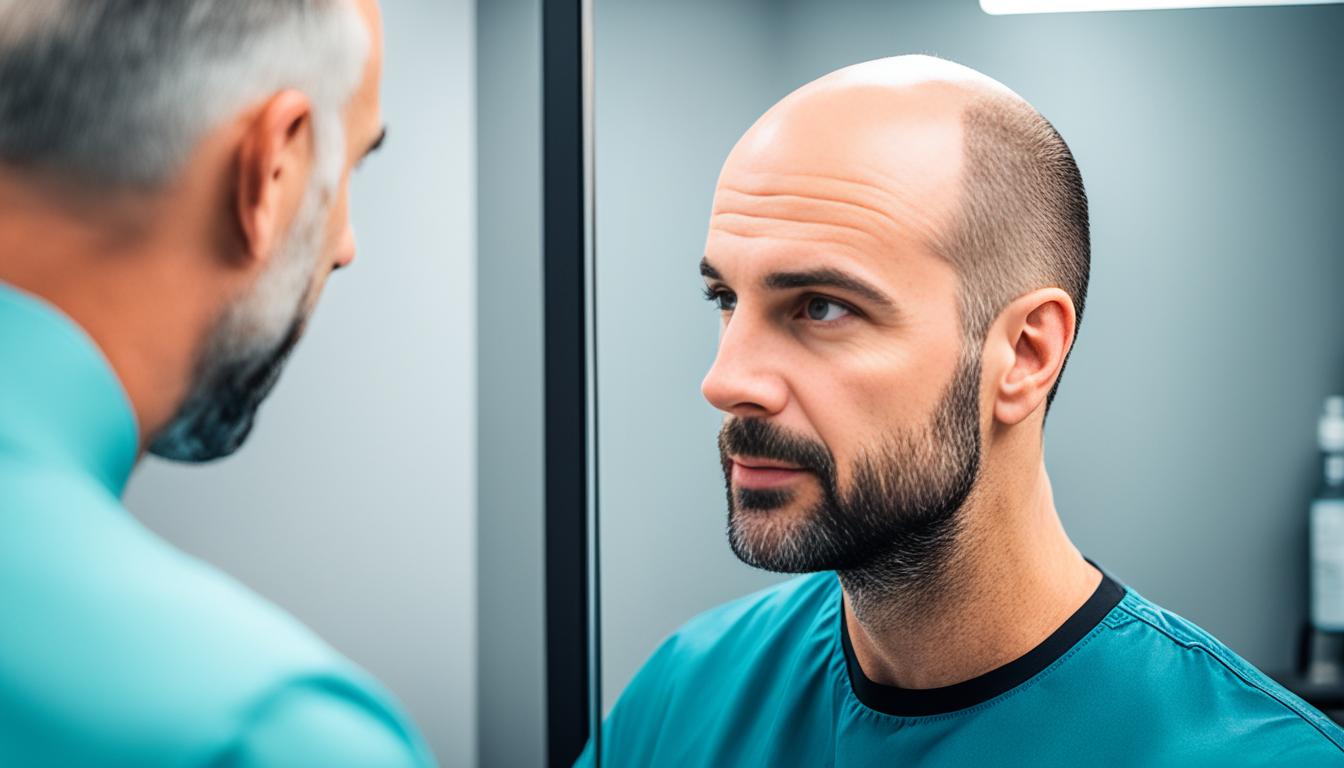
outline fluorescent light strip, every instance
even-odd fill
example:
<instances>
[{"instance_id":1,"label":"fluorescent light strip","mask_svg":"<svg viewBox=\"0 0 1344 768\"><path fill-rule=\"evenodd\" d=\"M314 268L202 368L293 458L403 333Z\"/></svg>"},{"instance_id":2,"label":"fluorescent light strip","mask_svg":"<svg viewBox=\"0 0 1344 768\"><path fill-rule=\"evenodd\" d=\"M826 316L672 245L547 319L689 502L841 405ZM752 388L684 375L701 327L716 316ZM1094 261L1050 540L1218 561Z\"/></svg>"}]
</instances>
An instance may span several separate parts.
<instances>
[{"instance_id":1,"label":"fluorescent light strip","mask_svg":"<svg viewBox=\"0 0 1344 768\"><path fill-rule=\"evenodd\" d=\"M987 14L998 15L1073 12L1112 11L1228 7L1311 5L1340 4L1343 0L980 0L981 7Z\"/></svg>"}]
</instances>

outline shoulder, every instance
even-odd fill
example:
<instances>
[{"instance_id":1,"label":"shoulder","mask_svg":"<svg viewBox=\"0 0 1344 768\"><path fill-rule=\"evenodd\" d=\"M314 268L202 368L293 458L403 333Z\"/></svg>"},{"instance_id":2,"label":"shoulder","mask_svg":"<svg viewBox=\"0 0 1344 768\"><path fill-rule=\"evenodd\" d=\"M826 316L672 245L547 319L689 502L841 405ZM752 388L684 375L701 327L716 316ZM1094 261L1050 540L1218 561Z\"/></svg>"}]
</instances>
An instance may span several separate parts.
<instances>
[{"instance_id":1,"label":"shoulder","mask_svg":"<svg viewBox=\"0 0 1344 768\"><path fill-rule=\"evenodd\" d=\"M289 681L274 691L256 699L244 724L208 761L210 765L238 766L319 765L328 768L375 766L382 768L423 768L434 763L416 734L363 689L340 679L309 678Z\"/></svg>"},{"instance_id":2,"label":"shoulder","mask_svg":"<svg viewBox=\"0 0 1344 768\"><path fill-rule=\"evenodd\" d=\"M834 618L838 604L839 586L835 574L827 572L795 578L715 607L689 620L662 642L622 694L617 709L660 709L678 688L704 692L720 688L747 676L751 666L779 664L782 655L804 651L808 640L830 635L820 632L828 615Z\"/></svg>"},{"instance_id":3,"label":"shoulder","mask_svg":"<svg viewBox=\"0 0 1344 768\"><path fill-rule=\"evenodd\" d=\"M1167 718L1182 727L1184 744L1196 745L1204 753L1221 750L1247 764L1279 763L1288 757L1344 760L1344 730L1316 709L1295 696L1194 623L1151 602L1130 590L1106 621L1114 636L1122 640L1124 667L1130 686L1142 685L1161 708L1168 709Z\"/></svg>"},{"instance_id":4,"label":"shoulder","mask_svg":"<svg viewBox=\"0 0 1344 768\"><path fill-rule=\"evenodd\" d=\"M418 742L390 697L374 681L290 615L215 568L181 552L138 523L105 489L87 478L34 467L20 473L0 462L0 482L5 502L0 509L0 604L6 605L6 632L0 632L0 764L77 764L108 760L140 765L201 764L224 748L255 755L278 748L280 732L292 734L286 744L348 748L346 733L361 744L402 743L407 754ZM313 724L339 721L345 726L321 739L311 740Z\"/></svg>"},{"instance_id":5,"label":"shoulder","mask_svg":"<svg viewBox=\"0 0 1344 768\"><path fill-rule=\"evenodd\" d=\"M757 648L764 637L788 641L812 630L819 616L828 605L838 605L839 585L836 577L831 571L794 578L716 607L694 617L679 628L665 643L681 663L693 663L721 653L731 653L744 643Z\"/></svg>"},{"instance_id":6,"label":"shoulder","mask_svg":"<svg viewBox=\"0 0 1344 768\"><path fill-rule=\"evenodd\" d=\"M840 585L832 572L796 578L727 603L695 616L662 642L622 692L601 730L605 753L629 760L645 759L670 741L683 745L695 741L705 728L731 717L734 708L746 705L744 697L758 703L775 687L801 683L794 660L810 657L803 665L814 671L825 668L829 655L816 647L835 637L822 631L828 614L835 619ZM591 752L579 761L579 766L591 763Z\"/></svg>"}]
</instances>

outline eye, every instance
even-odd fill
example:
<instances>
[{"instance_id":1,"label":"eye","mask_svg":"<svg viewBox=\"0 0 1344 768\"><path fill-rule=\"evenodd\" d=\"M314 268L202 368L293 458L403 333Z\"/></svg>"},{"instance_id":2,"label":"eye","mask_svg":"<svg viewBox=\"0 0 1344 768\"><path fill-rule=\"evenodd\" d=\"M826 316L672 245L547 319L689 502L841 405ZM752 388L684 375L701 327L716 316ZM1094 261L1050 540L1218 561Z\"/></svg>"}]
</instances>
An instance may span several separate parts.
<instances>
[{"instance_id":1,"label":"eye","mask_svg":"<svg viewBox=\"0 0 1344 768\"><path fill-rule=\"evenodd\" d=\"M706 287L704 292L706 300L714 303L719 311L724 312L729 312L735 309L737 298L732 292L719 288Z\"/></svg>"},{"instance_id":2,"label":"eye","mask_svg":"<svg viewBox=\"0 0 1344 768\"><path fill-rule=\"evenodd\" d=\"M804 311L809 319L818 322L827 322L840 319L853 313L845 306L835 301L818 296L814 296L808 299L804 307Z\"/></svg>"}]
</instances>

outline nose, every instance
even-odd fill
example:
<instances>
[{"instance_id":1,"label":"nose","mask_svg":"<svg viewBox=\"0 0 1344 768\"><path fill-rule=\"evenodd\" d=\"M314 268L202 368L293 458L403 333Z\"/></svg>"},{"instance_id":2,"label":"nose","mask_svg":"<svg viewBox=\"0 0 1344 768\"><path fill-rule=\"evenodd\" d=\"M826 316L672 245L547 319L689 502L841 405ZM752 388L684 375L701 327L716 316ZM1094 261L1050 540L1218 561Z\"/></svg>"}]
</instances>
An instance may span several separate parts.
<instances>
[{"instance_id":1,"label":"nose","mask_svg":"<svg viewBox=\"0 0 1344 768\"><path fill-rule=\"evenodd\" d=\"M356 240L352 226L347 222L340 237L334 256L334 269L341 269L347 267L354 261L356 254Z\"/></svg>"},{"instance_id":2,"label":"nose","mask_svg":"<svg viewBox=\"0 0 1344 768\"><path fill-rule=\"evenodd\" d=\"M702 393L706 400L723 412L740 418L765 417L781 413L788 401L788 387L779 370L777 361L773 360L759 330L753 328L743 315L737 315L730 320L721 335L718 352L714 362L702 383Z\"/></svg>"}]
</instances>

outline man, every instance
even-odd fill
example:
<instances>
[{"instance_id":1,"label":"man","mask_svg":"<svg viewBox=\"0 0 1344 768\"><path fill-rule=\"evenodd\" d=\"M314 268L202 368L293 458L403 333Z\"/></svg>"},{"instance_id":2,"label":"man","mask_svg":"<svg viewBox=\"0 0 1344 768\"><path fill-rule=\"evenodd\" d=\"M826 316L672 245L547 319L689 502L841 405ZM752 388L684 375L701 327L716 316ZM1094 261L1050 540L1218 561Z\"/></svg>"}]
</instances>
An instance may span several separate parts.
<instances>
[{"instance_id":1,"label":"man","mask_svg":"<svg viewBox=\"0 0 1344 768\"><path fill-rule=\"evenodd\" d=\"M1128 590L1081 556L1060 526L1043 461L1042 428L1084 308L1090 263L1087 203L1078 169L1065 143L1044 118L1009 89L968 68L928 57L901 57L852 66L807 85L768 111L734 147L719 178L701 274L723 320L718 356L703 385L704 396L727 415L718 441L728 487L730 541L735 554L751 565L779 572L815 573L710 611L687 624L658 649L619 699L602 730L604 764L613 766L1344 765L1344 732L1196 627Z\"/></svg>"},{"instance_id":2,"label":"man","mask_svg":"<svg viewBox=\"0 0 1344 768\"><path fill-rule=\"evenodd\" d=\"M118 501L133 466L145 450L184 462L212 459L236 450L299 335L329 274L355 257L346 204L351 168L380 142L381 19L375 0L43 0L0 0L0 608L0 766L422 766L434 763L417 732L379 685L293 619L216 571L166 545L127 514Z\"/></svg>"}]
</instances>

